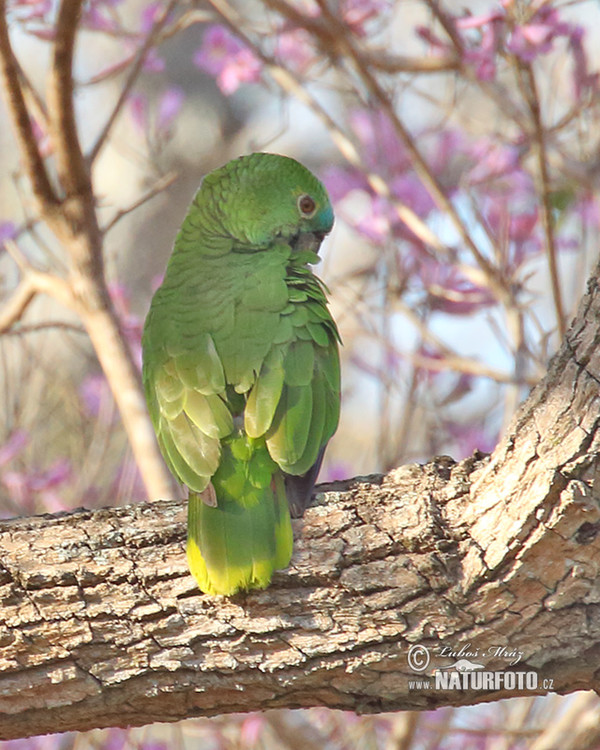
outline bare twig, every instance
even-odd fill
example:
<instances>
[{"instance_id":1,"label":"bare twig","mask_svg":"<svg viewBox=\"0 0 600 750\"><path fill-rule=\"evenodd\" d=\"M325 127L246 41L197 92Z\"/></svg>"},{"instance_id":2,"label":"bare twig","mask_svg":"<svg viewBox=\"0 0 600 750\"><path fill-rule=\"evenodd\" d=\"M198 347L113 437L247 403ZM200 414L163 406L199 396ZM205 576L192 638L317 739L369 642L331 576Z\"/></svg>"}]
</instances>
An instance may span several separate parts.
<instances>
[{"instance_id":1,"label":"bare twig","mask_svg":"<svg viewBox=\"0 0 600 750\"><path fill-rule=\"evenodd\" d=\"M119 210L102 229L102 234L106 235L122 218L135 210L145 203L166 190L178 179L178 174L174 172L170 172L155 182L155 184L136 201L126 208Z\"/></svg>"},{"instance_id":2,"label":"bare twig","mask_svg":"<svg viewBox=\"0 0 600 750\"><path fill-rule=\"evenodd\" d=\"M51 134L54 145L59 177L67 197L76 197L89 203L92 196L91 183L88 170L80 145L74 108L72 69L75 40L83 0L62 0L59 6L56 24L56 34L48 88L48 101L50 114Z\"/></svg>"},{"instance_id":3,"label":"bare twig","mask_svg":"<svg viewBox=\"0 0 600 750\"><path fill-rule=\"evenodd\" d=\"M536 158L539 175L541 192L541 205L542 223L546 244L546 253L557 322L557 327L561 340L566 332L566 324L557 263L557 252L551 201L551 190L546 143L546 134L543 123L538 90L534 73L531 64L523 64L518 66L523 78L525 95L532 118L534 137L531 143L536 153Z\"/></svg>"},{"instance_id":4,"label":"bare twig","mask_svg":"<svg viewBox=\"0 0 600 750\"><path fill-rule=\"evenodd\" d=\"M155 20L149 32L132 61L130 70L117 100L101 132L87 157L87 162L91 165L97 157L108 138L113 126L142 70L145 61L150 49L156 45L159 36L169 17L179 0L170 0Z\"/></svg>"},{"instance_id":5,"label":"bare twig","mask_svg":"<svg viewBox=\"0 0 600 750\"><path fill-rule=\"evenodd\" d=\"M15 63L17 67L22 90L29 112L33 113L34 118L40 123L46 131L48 128L48 115L45 103L38 93L17 59L15 57Z\"/></svg>"},{"instance_id":6,"label":"bare twig","mask_svg":"<svg viewBox=\"0 0 600 750\"><path fill-rule=\"evenodd\" d=\"M7 13L5 0L0 0L0 78L5 95L7 108L20 149L27 173L31 181L33 193L37 201L41 213L48 214L51 208L58 206L59 200L51 184L42 158L39 151L23 93L19 80L19 67L13 52L9 35Z\"/></svg>"},{"instance_id":7,"label":"bare twig","mask_svg":"<svg viewBox=\"0 0 600 750\"><path fill-rule=\"evenodd\" d=\"M74 302L70 287L66 281L55 275L35 269L23 255L15 242L11 240L5 240L5 247L21 271L23 278L4 307L0 315L0 334L8 332L14 324L20 320L28 307L38 293L45 293L53 297L69 308L74 308Z\"/></svg>"},{"instance_id":8,"label":"bare twig","mask_svg":"<svg viewBox=\"0 0 600 750\"><path fill-rule=\"evenodd\" d=\"M56 320L54 321L47 321L34 324L23 325L7 330L3 330L0 323L0 336L19 336L28 335L32 333L45 332L49 330L55 330L86 335L88 334L83 326L64 321Z\"/></svg>"},{"instance_id":9,"label":"bare twig","mask_svg":"<svg viewBox=\"0 0 600 750\"><path fill-rule=\"evenodd\" d=\"M571 750L578 748L585 748L590 750L598 744L598 722L600 715L600 702L596 693L591 691L581 693L568 703L565 712L543 729L537 739L531 746L531 750L554 750L554 748L567 748ZM591 737L585 735L593 735L593 741L589 743L582 740L590 740Z\"/></svg>"},{"instance_id":10,"label":"bare twig","mask_svg":"<svg viewBox=\"0 0 600 750\"><path fill-rule=\"evenodd\" d=\"M490 100L494 102L499 112L508 112L512 120L518 124L522 131L527 131L527 117L514 102L501 82L497 80L493 82L481 79L476 74L472 65L464 64L465 52L463 41L447 13L443 10L437 0L425 0L431 11L446 33L454 47L459 65L460 74L467 80L478 87Z\"/></svg>"},{"instance_id":11,"label":"bare twig","mask_svg":"<svg viewBox=\"0 0 600 750\"><path fill-rule=\"evenodd\" d=\"M38 290L31 277L26 277L20 283L9 299L5 304L0 314L0 334L9 330L16 322L20 320L23 314L35 296Z\"/></svg>"},{"instance_id":12,"label":"bare twig","mask_svg":"<svg viewBox=\"0 0 600 750\"><path fill-rule=\"evenodd\" d=\"M500 371L490 367L479 361L458 355L444 355L439 359L420 354L416 352L411 353L397 353L412 361L414 365L426 369L442 372L449 370L469 375L487 378L501 384L522 385L534 386L538 381L536 377L526 377L516 382L514 374Z\"/></svg>"}]
</instances>

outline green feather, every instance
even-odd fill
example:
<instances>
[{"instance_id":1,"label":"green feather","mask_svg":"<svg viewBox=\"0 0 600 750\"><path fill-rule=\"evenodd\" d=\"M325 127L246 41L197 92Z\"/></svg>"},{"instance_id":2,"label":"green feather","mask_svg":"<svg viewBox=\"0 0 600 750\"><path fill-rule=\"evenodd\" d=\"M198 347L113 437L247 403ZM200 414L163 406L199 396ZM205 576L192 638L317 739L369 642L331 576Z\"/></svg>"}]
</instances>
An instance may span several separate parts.
<instances>
[{"instance_id":1,"label":"green feather","mask_svg":"<svg viewBox=\"0 0 600 750\"><path fill-rule=\"evenodd\" d=\"M298 475L306 473L316 461L321 447L326 443L330 436L325 434L326 418L326 408L327 388L324 378L320 373L316 373L312 385L312 409L309 422L309 429L304 450L293 465L288 467L285 471Z\"/></svg>"},{"instance_id":2,"label":"green feather","mask_svg":"<svg viewBox=\"0 0 600 750\"><path fill-rule=\"evenodd\" d=\"M310 429L310 417L312 410L312 389L310 385L302 386L291 386L285 385L278 405L272 425L266 437L266 443L272 457L285 472L293 473L292 468L302 455L305 449Z\"/></svg>"},{"instance_id":3,"label":"green feather","mask_svg":"<svg viewBox=\"0 0 600 750\"><path fill-rule=\"evenodd\" d=\"M250 437L257 438L265 434L271 425L277 405L280 399L285 374L282 361L282 349L274 347L264 363L247 400L244 415L244 424L246 432Z\"/></svg>"},{"instance_id":4,"label":"green feather","mask_svg":"<svg viewBox=\"0 0 600 750\"><path fill-rule=\"evenodd\" d=\"M225 386L225 380L222 362L218 354L212 337L207 333L203 333L188 343L189 349L183 352L177 347L173 347L174 351L169 352L169 346L167 350L172 356L177 374L181 381L186 387L204 394L213 394L221 392Z\"/></svg>"},{"instance_id":5,"label":"green feather","mask_svg":"<svg viewBox=\"0 0 600 750\"><path fill-rule=\"evenodd\" d=\"M177 450L188 466L199 476L212 476L219 464L220 452L219 441L209 437L196 426L184 411L175 418L168 421L167 430Z\"/></svg>"},{"instance_id":6,"label":"green feather","mask_svg":"<svg viewBox=\"0 0 600 750\"><path fill-rule=\"evenodd\" d=\"M285 355L284 361L285 377L285 383L291 386L298 386L309 385L313 377L314 365L314 348L308 341L296 340L291 343Z\"/></svg>"},{"instance_id":7,"label":"green feather","mask_svg":"<svg viewBox=\"0 0 600 750\"><path fill-rule=\"evenodd\" d=\"M233 429L233 420L232 415L221 396L214 394L205 395L199 391L190 390L186 391L185 412L196 426L207 436L213 438L221 438L230 434Z\"/></svg>"},{"instance_id":8,"label":"green feather","mask_svg":"<svg viewBox=\"0 0 600 750\"><path fill-rule=\"evenodd\" d=\"M199 492L203 491L208 486L211 476L210 472L200 473L190 464L175 442L171 433L169 426L161 424L158 434L158 442L169 467L174 474L192 490Z\"/></svg>"}]
</instances>

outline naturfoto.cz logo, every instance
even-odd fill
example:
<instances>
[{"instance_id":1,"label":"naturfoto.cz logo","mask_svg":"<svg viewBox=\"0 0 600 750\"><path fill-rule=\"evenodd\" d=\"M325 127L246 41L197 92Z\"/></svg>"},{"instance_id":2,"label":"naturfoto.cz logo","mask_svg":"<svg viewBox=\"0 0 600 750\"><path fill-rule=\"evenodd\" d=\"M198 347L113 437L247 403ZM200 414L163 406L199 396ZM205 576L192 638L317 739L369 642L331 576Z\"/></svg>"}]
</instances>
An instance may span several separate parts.
<instances>
[{"instance_id":1,"label":"naturfoto.cz logo","mask_svg":"<svg viewBox=\"0 0 600 750\"><path fill-rule=\"evenodd\" d=\"M536 691L540 685L539 675L535 671L515 668L523 658L522 652L503 646L494 646L482 651L467 644L457 650L447 646L440 647L435 650L435 656L453 659L452 663L430 669L432 653L431 649L420 644L415 644L410 647L407 658L409 667L417 674L421 675L421 679L409 680L409 690L479 690L483 691L514 690L527 690ZM508 669L495 671L485 670L485 658L500 658L506 661ZM543 690L551 691L553 687L553 679L543 679L540 684Z\"/></svg>"}]
</instances>

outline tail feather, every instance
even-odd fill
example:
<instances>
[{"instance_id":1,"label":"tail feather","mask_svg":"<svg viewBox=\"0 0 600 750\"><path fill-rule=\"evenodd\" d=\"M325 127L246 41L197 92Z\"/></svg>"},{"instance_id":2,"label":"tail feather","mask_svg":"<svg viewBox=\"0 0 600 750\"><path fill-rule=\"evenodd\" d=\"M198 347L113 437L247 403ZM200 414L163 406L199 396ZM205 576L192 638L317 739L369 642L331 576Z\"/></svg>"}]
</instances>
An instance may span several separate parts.
<instances>
[{"instance_id":1,"label":"tail feather","mask_svg":"<svg viewBox=\"0 0 600 750\"><path fill-rule=\"evenodd\" d=\"M213 478L217 499L216 507L208 506L197 493L190 492L188 508L188 535L187 552L190 569L202 591L207 594L231 596L238 591L266 587L270 582L273 572L288 565L292 554L293 538L283 476L277 470L266 486L256 488L247 479L241 493L234 496L226 488L232 481L231 468L239 472L242 465L248 477L248 464L229 463L230 451L225 449L223 464Z\"/></svg>"}]
</instances>

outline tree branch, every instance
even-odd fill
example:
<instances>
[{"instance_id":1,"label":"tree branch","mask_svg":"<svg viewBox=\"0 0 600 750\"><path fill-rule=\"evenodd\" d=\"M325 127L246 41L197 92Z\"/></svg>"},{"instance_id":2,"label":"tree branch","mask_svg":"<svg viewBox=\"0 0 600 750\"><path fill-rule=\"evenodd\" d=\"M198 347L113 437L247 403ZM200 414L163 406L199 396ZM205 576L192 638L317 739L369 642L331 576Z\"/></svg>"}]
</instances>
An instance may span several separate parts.
<instances>
[{"instance_id":1,"label":"tree branch","mask_svg":"<svg viewBox=\"0 0 600 750\"><path fill-rule=\"evenodd\" d=\"M4 333L20 320L23 314L36 295L37 289L31 278L25 278L17 287L11 296L5 303L0 313L0 334Z\"/></svg>"},{"instance_id":2,"label":"tree branch","mask_svg":"<svg viewBox=\"0 0 600 750\"><path fill-rule=\"evenodd\" d=\"M4 2L0 0L0 57L2 68L2 81L8 93L8 101L19 146L43 216L68 253L70 261L68 280L37 272L17 293L3 321L10 326L31 302L33 281L39 291L47 291L67 302L79 315L86 329L116 401L138 466L150 497L167 497L172 495L172 481L161 457L147 411L140 378L111 301L106 284L102 251L102 234L98 225L91 176L80 145L73 99L74 92L72 72L75 41L81 9L81 0L62 0L59 5L48 92L48 119L60 183L66 197L60 204L51 193L46 173L33 136L26 105L18 78L18 67L10 46Z\"/></svg>"},{"instance_id":3,"label":"tree branch","mask_svg":"<svg viewBox=\"0 0 600 750\"><path fill-rule=\"evenodd\" d=\"M76 35L81 11L82 0L62 0L59 5L56 26L56 31L48 89L51 131L56 156L58 173L67 197L77 196L79 200L93 203L92 188L88 168L80 146L74 107L72 70Z\"/></svg>"},{"instance_id":4,"label":"tree branch","mask_svg":"<svg viewBox=\"0 0 600 750\"><path fill-rule=\"evenodd\" d=\"M600 287L594 275L575 321L543 381L534 389L491 458L479 454L459 463L441 456L424 466L408 465L381 476L362 477L330 487L295 525L296 547L291 569L277 574L269 589L228 599L201 595L188 573L185 557L185 504L175 501L7 521L0 524L0 739L37 733L176 720L192 716L281 707L324 706L362 711L416 710L496 699L526 692L497 685L485 690L410 690L410 683L418 678L407 662L408 647L416 643L429 649L432 669L457 661L441 654L442 647L476 649L487 670L533 672L539 677L533 693L599 689L600 625L597 582L600 574L600 508L597 500L600 358Z\"/></svg>"},{"instance_id":5,"label":"tree branch","mask_svg":"<svg viewBox=\"0 0 600 750\"><path fill-rule=\"evenodd\" d=\"M46 215L51 207L58 205L59 201L50 183L43 160L38 149L29 114L19 79L19 67L13 52L9 35L7 13L5 0L0 0L0 88L4 91L7 108L20 149L27 174L32 184L33 193L38 202L41 213Z\"/></svg>"},{"instance_id":6,"label":"tree branch","mask_svg":"<svg viewBox=\"0 0 600 750\"><path fill-rule=\"evenodd\" d=\"M542 223L545 237L548 267L557 322L557 329L560 339L565 335L566 323L557 260L558 255L555 236L553 211L551 203L551 188L548 164L546 141L547 135L543 124L540 100L534 72L531 64L520 64L518 66L526 99L533 123L533 131L532 146L536 156L540 185Z\"/></svg>"}]
</instances>

